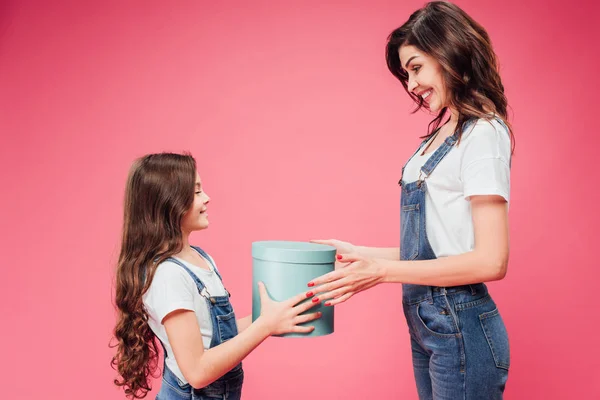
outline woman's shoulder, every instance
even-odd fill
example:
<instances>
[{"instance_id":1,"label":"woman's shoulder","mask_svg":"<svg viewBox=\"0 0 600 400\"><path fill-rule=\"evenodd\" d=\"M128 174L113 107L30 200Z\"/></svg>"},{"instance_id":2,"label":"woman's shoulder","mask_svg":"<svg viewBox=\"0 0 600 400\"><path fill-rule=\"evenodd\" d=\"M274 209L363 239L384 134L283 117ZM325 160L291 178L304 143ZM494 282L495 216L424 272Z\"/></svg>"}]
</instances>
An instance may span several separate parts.
<instances>
[{"instance_id":1,"label":"woman's shoulder","mask_svg":"<svg viewBox=\"0 0 600 400\"><path fill-rule=\"evenodd\" d=\"M508 162L511 157L511 141L510 134L507 128L499 118L494 116L489 118L479 118L466 129L461 138L461 142L458 147L460 148L464 158L468 160L484 158L500 158Z\"/></svg>"},{"instance_id":2,"label":"woman's shoulder","mask_svg":"<svg viewBox=\"0 0 600 400\"><path fill-rule=\"evenodd\" d=\"M506 126L502 120L497 117L492 117L490 118L480 118L471 123L464 132L460 140L466 144L471 143L474 145L484 145L488 144L493 145L498 145L502 147L507 146L510 148L510 134Z\"/></svg>"},{"instance_id":3,"label":"woman's shoulder","mask_svg":"<svg viewBox=\"0 0 600 400\"><path fill-rule=\"evenodd\" d=\"M500 140L511 139L507 128L503 120L496 116L491 116L488 118L479 118L472 123L470 127L465 132L463 136L465 140L469 138L473 139L476 138L486 137L490 139Z\"/></svg>"}]
</instances>

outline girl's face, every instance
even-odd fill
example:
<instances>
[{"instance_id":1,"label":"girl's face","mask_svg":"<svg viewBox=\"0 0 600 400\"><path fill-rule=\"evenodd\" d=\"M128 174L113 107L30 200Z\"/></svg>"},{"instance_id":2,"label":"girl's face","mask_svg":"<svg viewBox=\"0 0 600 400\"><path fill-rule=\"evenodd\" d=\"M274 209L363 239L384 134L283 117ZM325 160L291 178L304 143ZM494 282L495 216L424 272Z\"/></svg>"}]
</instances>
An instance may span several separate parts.
<instances>
[{"instance_id":1,"label":"girl's face","mask_svg":"<svg viewBox=\"0 0 600 400\"><path fill-rule=\"evenodd\" d=\"M448 97L442 73L442 67L435 59L411 45L404 45L400 47L399 54L401 64L408 74L407 90L415 95L422 98L432 112L437 112L448 105Z\"/></svg>"},{"instance_id":2,"label":"girl's face","mask_svg":"<svg viewBox=\"0 0 600 400\"><path fill-rule=\"evenodd\" d=\"M207 204L209 203L210 199L206 193L202 189L200 178L197 172L196 177L194 200L191 207L184 215L182 219L182 231L189 232L205 229L209 226L207 208Z\"/></svg>"}]
</instances>

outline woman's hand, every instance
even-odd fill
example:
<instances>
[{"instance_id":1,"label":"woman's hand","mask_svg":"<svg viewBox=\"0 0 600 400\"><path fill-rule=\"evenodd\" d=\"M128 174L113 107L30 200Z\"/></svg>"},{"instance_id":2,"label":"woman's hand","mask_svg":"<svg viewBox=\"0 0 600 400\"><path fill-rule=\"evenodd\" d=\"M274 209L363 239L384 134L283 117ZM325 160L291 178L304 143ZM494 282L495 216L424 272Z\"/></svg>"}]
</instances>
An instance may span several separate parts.
<instances>
[{"instance_id":1,"label":"woman's hand","mask_svg":"<svg viewBox=\"0 0 600 400\"><path fill-rule=\"evenodd\" d=\"M329 239L327 240L312 240L309 242L320 244L327 245L335 247L337 255L344 254L359 254L358 247L351 243L342 241L335 239ZM335 266L336 270L338 268L345 267L347 264L340 262L336 259Z\"/></svg>"},{"instance_id":2,"label":"woman's hand","mask_svg":"<svg viewBox=\"0 0 600 400\"><path fill-rule=\"evenodd\" d=\"M357 254L337 254L337 260L342 263L350 263L346 266L321 276L308 283L309 288L314 286L308 294L324 293L318 297L327 306L331 306L342 303L354 295L383 282L383 270L379 264L373 259L361 256Z\"/></svg>"},{"instance_id":3,"label":"woman's hand","mask_svg":"<svg viewBox=\"0 0 600 400\"><path fill-rule=\"evenodd\" d=\"M276 302L270 298L263 283L258 282L261 305L261 313L260 318L267 327L270 335L278 335L288 333L309 333L314 330L314 326L298 326L300 324L317 319L321 316L321 312L299 315L306 311L320 303L319 298L314 298L310 301L299 304L302 301L313 296L311 294L301 293L286 300L281 302Z\"/></svg>"},{"instance_id":4,"label":"woman's hand","mask_svg":"<svg viewBox=\"0 0 600 400\"><path fill-rule=\"evenodd\" d=\"M311 240L310 242L319 244L328 245L336 248L337 254L343 254L358 253L357 246L350 243L334 239L327 240Z\"/></svg>"}]
</instances>

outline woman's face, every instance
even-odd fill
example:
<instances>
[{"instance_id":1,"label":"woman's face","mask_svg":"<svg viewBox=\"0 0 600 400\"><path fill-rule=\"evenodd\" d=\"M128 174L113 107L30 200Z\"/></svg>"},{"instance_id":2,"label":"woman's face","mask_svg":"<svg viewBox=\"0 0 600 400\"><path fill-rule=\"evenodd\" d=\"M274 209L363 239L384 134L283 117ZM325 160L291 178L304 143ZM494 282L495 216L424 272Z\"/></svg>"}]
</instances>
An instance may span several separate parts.
<instances>
[{"instance_id":1,"label":"woman's face","mask_svg":"<svg viewBox=\"0 0 600 400\"><path fill-rule=\"evenodd\" d=\"M182 231L189 232L205 229L209 226L207 208L207 204L209 203L210 199L207 194L203 191L199 175L196 172L196 178L194 200L191 207L184 215L182 219Z\"/></svg>"},{"instance_id":2,"label":"woman's face","mask_svg":"<svg viewBox=\"0 0 600 400\"><path fill-rule=\"evenodd\" d=\"M442 67L435 59L411 45L402 45L399 50L399 56L402 67L408 72L408 84L407 89L415 95L422 98L424 102L432 112L437 112L448 105L448 97L442 73Z\"/></svg>"}]
</instances>

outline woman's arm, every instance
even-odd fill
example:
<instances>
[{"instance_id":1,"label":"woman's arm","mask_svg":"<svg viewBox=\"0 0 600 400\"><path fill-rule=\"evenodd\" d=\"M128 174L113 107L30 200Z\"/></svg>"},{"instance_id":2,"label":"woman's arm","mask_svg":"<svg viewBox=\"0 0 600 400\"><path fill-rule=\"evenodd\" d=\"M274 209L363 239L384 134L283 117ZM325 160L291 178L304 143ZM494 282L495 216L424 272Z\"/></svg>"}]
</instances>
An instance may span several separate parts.
<instances>
[{"instance_id":1,"label":"woman's arm","mask_svg":"<svg viewBox=\"0 0 600 400\"><path fill-rule=\"evenodd\" d=\"M333 305L341 303L357 293L384 282L417 284L435 286L452 286L496 280L502 279L506 274L509 252L509 239L507 203L501 196L472 196L471 202L475 239L475 248L471 251L460 255L444 257L432 260L406 261L396 261L365 257L357 254L338 255L339 262L350 262L347 266L313 280L308 286L319 286L310 290L314 293L325 293L319 296L320 300L335 299L324 303L327 305Z\"/></svg>"},{"instance_id":2,"label":"woman's arm","mask_svg":"<svg viewBox=\"0 0 600 400\"><path fill-rule=\"evenodd\" d=\"M379 258L393 260L399 260L400 250L398 247L388 248L384 248L361 246L356 246L350 243L334 239L329 239L327 240L311 240L311 242L321 244L332 246L336 248L338 254L349 253L353 253L370 258Z\"/></svg>"},{"instance_id":3,"label":"woman's arm","mask_svg":"<svg viewBox=\"0 0 600 400\"><path fill-rule=\"evenodd\" d=\"M445 257L433 260L392 262L378 259L377 263L381 265L382 270L383 282L398 282L436 286L453 286L497 280L503 279L506 274L509 255L509 237L507 204L500 196L473 196L471 201L472 213L475 235L475 247L473 251L454 256Z\"/></svg>"},{"instance_id":4,"label":"woman's arm","mask_svg":"<svg viewBox=\"0 0 600 400\"><path fill-rule=\"evenodd\" d=\"M264 285L259 284L261 299L261 316L240 333L231 339L215 347L205 350L203 344L201 333L195 313L189 310L176 310L167 315L163 321L171 347L178 365L186 380L195 388L202 388L215 381L233 368L270 335L292 332L308 333L314 330L314 326L297 326L301 324L319 318L322 313L301 314L320 302L309 301L296 305L308 297L302 293L282 302L275 302L269 298Z\"/></svg>"},{"instance_id":5,"label":"woman's arm","mask_svg":"<svg viewBox=\"0 0 600 400\"><path fill-rule=\"evenodd\" d=\"M400 247L386 248L371 247L361 246L356 246L357 254L369 258L374 258L388 260L400 260Z\"/></svg>"}]
</instances>

